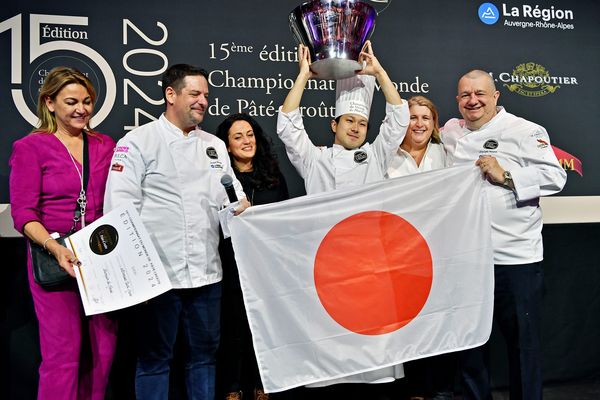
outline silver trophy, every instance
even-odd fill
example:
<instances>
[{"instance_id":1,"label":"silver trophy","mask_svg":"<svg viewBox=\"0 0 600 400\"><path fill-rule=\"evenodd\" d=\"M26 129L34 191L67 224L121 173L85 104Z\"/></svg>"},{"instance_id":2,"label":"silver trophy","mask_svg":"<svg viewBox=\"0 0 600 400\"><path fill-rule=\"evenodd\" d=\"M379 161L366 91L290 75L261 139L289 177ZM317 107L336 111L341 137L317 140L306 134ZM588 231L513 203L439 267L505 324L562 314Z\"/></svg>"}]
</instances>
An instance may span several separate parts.
<instances>
[{"instance_id":1,"label":"silver trophy","mask_svg":"<svg viewBox=\"0 0 600 400\"><path fill-rule=\"evenodd\" d=\"M297 43L306 45L310 49L311 63L311 69L317 74L317 78L326 79L341 79L353 76L357 70L362 69L362 65L357 61L362 48L373 32L377 13L373 7L365 2L350 0L313 0L296 7L289 15L290 28Z\"/></svg>"}]
</instances>

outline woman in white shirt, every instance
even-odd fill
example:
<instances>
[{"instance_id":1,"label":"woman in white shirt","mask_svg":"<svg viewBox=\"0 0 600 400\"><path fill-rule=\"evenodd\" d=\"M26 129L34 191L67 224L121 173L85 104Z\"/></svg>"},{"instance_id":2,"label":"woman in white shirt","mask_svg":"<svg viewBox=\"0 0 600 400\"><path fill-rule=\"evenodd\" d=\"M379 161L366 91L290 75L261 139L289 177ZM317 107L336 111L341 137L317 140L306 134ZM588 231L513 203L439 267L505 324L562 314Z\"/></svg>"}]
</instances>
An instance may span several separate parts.
<instances>
[{"instance_id":1,"label":"woman in white shirt","mask_svg":"<svg viewBox=\"0 0 600 400\"><path fill-rule=\"evenodd\" d=\"M446 163L446 153L440 139L438 113L436 108L432 101L423 96L413 96L407 102L409 107L410 121L405 137L387 171L387 176L391 178L398 177L445 167ZM453 391L454 375L456 371L456 362L454 354L451 353L412 361L404 364L405 372L404 386L411 398L418 399L425 398L439 400L453 399Z\"/></svg>"},{"instance_id":2,"label":"woman in white shirt","mask_svg":"<svg viewBox=\"0 0 600 400\"><path fill-rule=\"evenodd\" d=\"M427 98L423 96L413 96L408 101L410 116L410 123L405 137L398 150L387 171L387 177L392 178L445 167L446 161L446 155L440 139L438 113L434 104Z\"/></svg>"}]
</instances>

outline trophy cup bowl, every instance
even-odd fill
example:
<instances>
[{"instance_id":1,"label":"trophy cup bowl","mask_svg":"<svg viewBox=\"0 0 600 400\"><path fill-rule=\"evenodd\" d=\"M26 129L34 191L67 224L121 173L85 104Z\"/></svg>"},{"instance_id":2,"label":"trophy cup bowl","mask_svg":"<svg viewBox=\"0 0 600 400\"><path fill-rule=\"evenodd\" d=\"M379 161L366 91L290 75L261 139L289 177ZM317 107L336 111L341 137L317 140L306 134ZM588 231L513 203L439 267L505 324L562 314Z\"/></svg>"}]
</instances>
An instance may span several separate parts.
<instances>
[{"instance_id":1,"label":"trophy cup bowl","mask_svg":"<svg viewBox=\"0 0 600 400\"><path fill-rule=\"evenodd\" d=\"M377 13L373 7L365 2L350 0L313 0L302 4L294 9L289 16L289 24L293 35L298 44L304 44L309 48L311 59L311 69L321 79L341 79L353 76L355 72L362 69L362 65L357 61L364 43L368 40L374 30Z\"/></svg>"}]
</instances>

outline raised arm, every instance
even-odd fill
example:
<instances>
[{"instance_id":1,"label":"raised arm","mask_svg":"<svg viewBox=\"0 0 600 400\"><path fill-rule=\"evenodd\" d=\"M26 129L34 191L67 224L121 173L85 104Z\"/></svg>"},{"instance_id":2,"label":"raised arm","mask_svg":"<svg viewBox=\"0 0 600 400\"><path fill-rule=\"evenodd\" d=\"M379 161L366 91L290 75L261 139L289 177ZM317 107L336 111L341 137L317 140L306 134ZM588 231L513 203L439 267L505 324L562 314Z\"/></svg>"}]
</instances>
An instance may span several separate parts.
<instances>
[{"instance_id":1,"label":"raised arm","mask_svg":"<svg viewBox=\"0 0 600 400\"><path fill-rule=\"evenodd\" d=\"M281 109L285 113L290 112L300 107L301 98L306 85L309 79L315 76L310 67L311 63L310 58L310 53L308 47L300 44L298 48L299 72L293 86L286 97Z\"/></svg>"},{"instance_id":2,"label":"raised arm","mask_svg":"<svg viewBox=\"0 0 600 400\"><path fill-rule=\"evenodd\" d=\"M371 41L367 40L359 57L359 63L364 64L366 67L356 73L360 75L370 75L375 76L384 94L387 103L394 105L398 105L402 104L402 100L397 90L387 73L373 53Z\"/></svg>"}]
</instances>

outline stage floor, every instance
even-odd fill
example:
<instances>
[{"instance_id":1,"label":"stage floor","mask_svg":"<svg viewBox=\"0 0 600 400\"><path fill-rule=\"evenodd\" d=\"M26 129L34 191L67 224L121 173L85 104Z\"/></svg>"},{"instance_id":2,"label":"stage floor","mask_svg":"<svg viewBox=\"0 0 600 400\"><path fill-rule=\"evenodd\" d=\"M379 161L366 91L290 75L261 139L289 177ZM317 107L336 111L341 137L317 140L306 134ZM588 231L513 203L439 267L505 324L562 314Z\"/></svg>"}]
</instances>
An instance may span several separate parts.
<instances>
[{"instance_id":1,"label":"stage floor","mask_svg":"<svg viewBox=\"0 0 600 400\"><path fill-rule=\"evenodd\" d=\"M575 382L570 382L550 384L545 384L544 387L543 394L544 400L596 400L600 399L600 376L593 379ZM494 400L509 400L509 396L507 391L494 391L493 396ZM456 397L456 399L460 399L460 397Z\"/></svg>"}]
</instances>

